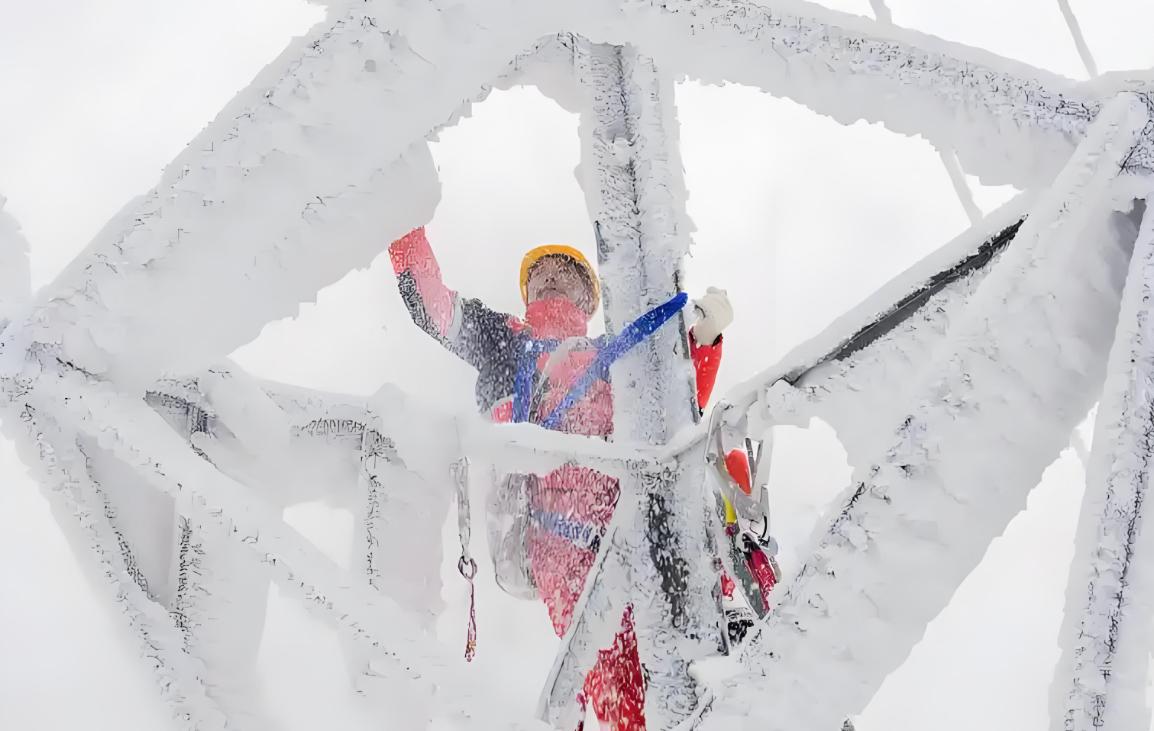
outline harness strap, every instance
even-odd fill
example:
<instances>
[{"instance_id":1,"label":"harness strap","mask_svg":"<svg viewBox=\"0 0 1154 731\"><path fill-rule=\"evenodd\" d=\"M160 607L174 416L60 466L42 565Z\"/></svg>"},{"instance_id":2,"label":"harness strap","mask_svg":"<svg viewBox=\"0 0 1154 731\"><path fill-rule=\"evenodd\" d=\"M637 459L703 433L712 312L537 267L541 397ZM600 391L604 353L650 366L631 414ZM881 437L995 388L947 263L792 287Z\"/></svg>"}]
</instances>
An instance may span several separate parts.
<instances>
[{"instance_id":1,"label":"harness strap","mask_svg":"<svg viewBox=\"0 0 1154 731\"><path fill-rule=\"evenodd\" d=\"M514 381L514 392L512 422L525 422L529 420L532 399L533 385L537 360L540 355L553 352L561 342L554 340L541 340L529 339L525 345L525 350L520 359Z\"/></svg>"},{"instance_id":2,"label":"harness strap","mask_svg":"<svg viewBox=\"0 0 1154 731\"><path fill-rule=\"evenodd\" d=\"M684 292L680 292L674 297L639 317L628 325L615 337L599 350L594 360L583 374L571 387L563 399L540 424L547 429L556 429L567 411L575 405L595 382L607 377L610 366L623 355L655 332L664 324L684 308L688 301L688 295Z\"/></svg>"},{"instance_id":3,"label":"harness strap","mask_svg":"<svg viewBox=\"0 0 1154 731\"><path fill-rule=\"evenodd\" d=\"M532 413L534 405L538 404L541 397L549 381L569 356L579 348L597 350L604 346L606 339L604 335L598 338L578 337L572 337L561 341L557 348L552 351L539 371L536 384L530 400L530 412Z\"/></svg>"},{"instance_id":4,"label":"harness strap","mask_svg":"<svg viewBox=\"0 0 1154 731\"><path fill-rule=\"evenodd\" d=\"M688 294L680 292L666 302L659 305L627 325L618 335L599 347L593 361L570 388L562 400L540 424L546 429L557 430L566 412L584 397L595 382L607 378L610 366L627 352L651 335L683 309L688 302ZM531 340L527 341L514 380L513 422L529 422L532 404L533 384L538 359L540 355L553 353L562 342L557 340Z\"/></svg>"}]
</instances>

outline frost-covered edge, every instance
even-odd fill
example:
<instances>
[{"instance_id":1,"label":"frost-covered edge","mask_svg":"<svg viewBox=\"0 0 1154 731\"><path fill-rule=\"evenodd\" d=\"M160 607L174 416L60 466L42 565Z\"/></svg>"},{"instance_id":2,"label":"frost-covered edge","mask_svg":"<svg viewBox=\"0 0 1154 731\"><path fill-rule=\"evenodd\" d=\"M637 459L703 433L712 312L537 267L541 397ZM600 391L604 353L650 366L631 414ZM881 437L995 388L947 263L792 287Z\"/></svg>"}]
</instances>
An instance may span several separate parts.
<instances>
[{"instance_id":1,"label":"frost-covered edge","mask_svg":"<svg viewBox=\"0 0 1154 731\"><path fill-rule=\"evenodd\" d=\"M220 708L206 693L202 665L185 651L183 633L176 618L148 596L131 564L131 557L107 513L108 502L100 486L91 480L85 455L78 446L76 433L65 430L43 410L26 405L6 413L20 423L6 428L34 471L39 472L43 491L82 564L95 562L99 573L98 581L106 584L131 631L136 635L142 657L150 664L163 701L169 708L179 728L189 731L226 731L233 728Z\"/></svg>"},{"instance_id":2,"label":"frost-covered edge","mask_svg":"<svg viewBox=\"0 0 1154 731\"><path fill-rule=\"evenodd\" d=\"M508 68L510 60L546 33L533 4L519 0L398 4L372 0L351 5L340 18L296 41L244 91L167 167L157 188L128 207L56 281L41 292L32 313L4 343L8 351L28 351L36 343L58 351L62 359L132 390L142 390L164 372L189 373L200 369L256 335L263 323L294 313L298 304L354 267L366 265L395 236L430 219L439 187L424 138L453 118ZM159 307L151 300L158 290L177 306ZM500 16L519 17L518 23L492 23Z\"/></svg>"},{"instance_id":3,"label":"frost-covered edge","mask_svg":"<svg viewBox=\"0 0 1154 731\"><path fill-rule=\"evenodd\" d=\"M1154 604L1154 572L1149 564L1154 555L1154 536L1149 535L1147 496L1154 436L1154 218L1149 196L1122 299L1122 306L1098 414L1069 583L1061 641L1062 655L1054 675L1051 726L1069 731L1093 731L1100 728L1147 728L1151 723L1146 697L1151 639L1149 624Z\"/></svg>"},{"instance_id":4,"label":"frost-covered edge","mask_svg":"<svg viewBox=\"0 0 1154 731\"><path fill-rule=\"evenodd\" d=\"M1123 160L1137 143L1149 118L1143 100L1123 94L1108 107L1056 183L1027 220L1017 243L980 285L963 320L955 324L908 403L911 409L879 462L855 476L859 482L793 581L775 590L775 611L742 653L745 671L725 684L702 728L814 729L828 729L865 705L885 676L897 666L991 541L1019 509L1047 463L1058 454L1097 393L1111 332L1101 324L1116 318L1125 244L1108 231L1115 203L1112 183ZM1079 272L1059 299L1050 287L1067 271ZM1104 240L1080 242L1087 228ZM1003 430L1009 423L1021 428L1010 435ZM987 460L972 460L974 452L989 455Z\"/></svg>"},{"instance_id":5,"label":"frost-covered edge","mask_svg":"<svg viewBox=\"0 0 1154 731\"><path fill-rule=\"evenodd\" d=\"M861 120L880 122L899 134L923 136L940 149L955 149L964 168L988 184L1013 184L1023 188L1049 183L1082 136L1104 101L1122 88L1150 88L1150 79L1128 76L1090 86L978 49L796 0L776 0L767 6L741 0L626 0L618 2L605 1L577 22L576 29L592 38L634 43L666 69L711 83L744 83L796 101L845 125Z\"/></svg>"},{"instance_id":6,"label":"frost-covered edge","mask_svg":"<svg viewBox=\"0 0 1154 731\"><path fill-rule=\"evenodd\" d=\"M298 535L278 520L262 502L213 468L156 421L159 417L143 404L116 394L107 385L89 381L79 374L64 374L42 381L28 399L33 405L50 408L132 467L158 489L172 496L186 515L224 529L232 539L247 547L285 590L333 624L344 637L373 647L374 657L387 660L394 680L387 684L392 701L439 716L466 718L482 727L540 728L534 721L516 723L493 715L495 710L483 702L484 691L475 678L466 681L457 661L389 599L368 588L368 584L340 571Z\"/></svg>"}]
</instances>

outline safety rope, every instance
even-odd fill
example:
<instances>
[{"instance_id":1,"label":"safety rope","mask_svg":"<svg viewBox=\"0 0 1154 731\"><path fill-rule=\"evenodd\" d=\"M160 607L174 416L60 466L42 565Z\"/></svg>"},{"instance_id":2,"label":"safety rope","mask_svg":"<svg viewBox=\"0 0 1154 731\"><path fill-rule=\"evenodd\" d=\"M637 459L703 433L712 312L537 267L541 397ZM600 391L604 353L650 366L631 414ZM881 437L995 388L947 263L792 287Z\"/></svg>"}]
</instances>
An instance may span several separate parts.
<instances>
[{"instance_id":1,"label":"safety rope","mask_svg":"<svg viewBox=\"0 0 1154 731\"><path fill-rule=\"evenodd\" d=\"M458 531L461 551L457 566L459 574L468 582L469 592L469 604L466 643L464 657L468 663L475 657L477 638L475 595L475 585L474 581L477 571L477 565L469 550L471 535L470 507L468 491L468 458L462 458L451 464L451 474L455 486L458 510Z\"/></svg>"}]
</instances>

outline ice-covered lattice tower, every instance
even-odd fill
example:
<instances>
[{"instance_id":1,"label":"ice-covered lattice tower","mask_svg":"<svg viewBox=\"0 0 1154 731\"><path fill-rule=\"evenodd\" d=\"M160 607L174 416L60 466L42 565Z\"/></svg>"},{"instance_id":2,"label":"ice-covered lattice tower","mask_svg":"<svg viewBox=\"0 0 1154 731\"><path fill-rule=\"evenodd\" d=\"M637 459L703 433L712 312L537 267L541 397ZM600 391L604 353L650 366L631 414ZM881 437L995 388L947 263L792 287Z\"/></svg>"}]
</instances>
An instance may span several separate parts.
<instances>
[{"instance_id":1,"label":"ice-covered lattice tower","mask_svg":"<svg viewBox=\"0 0 1154 731\"><path fill-rule=\"evenodd\" d=\"M0 365L8 431L37 470L62 526L124 615L181 729L255 728L263 719L247 701L269 580L325 617L345 640L354 686L413 729L442 716L469 728L575 728L579 682L627 602L636 606L651 728L830 730L864 707L1014 515L1095 400L1100 407L1050 711L1054 729L1144 728L1154 550L1143 509L1152 442L1154 219L1145 215L1154 175L1152 75L1120 73L1081 84L988 53L792 0L761 5L739 0L361 0L331 3L328 18L274 61L172 162L153 191L129 205L69 269L22 308L5 306ZM227 354L433 214L440 190L426 141L498 85L533 84L582 117L582 187L603 239L599 252L608 332L675 293L689 241L671 87L680 76L753 85L847 124L863 119L930 140L956 169L1028 191L908 271L718 404L718 418L697 423L682 323L670 325L613 367L617 423L610 443L434 415L395 389L364 400L256 381L225 361ZM443 521L461 464L479 453L512 469L539 470L572 459L621 477L622 499L534 719L506 718L483 701L487 679L465 674L459 657L431 636L440 545L427 547L428 565L397 561L395 520L416 510ZM835 425L856 469L854 479L793 577L775 589L773 611L720 674L690 672L722 646L704 469L711 428L762 436L774 425L817 417ZM357 508L354 571L341 571L280 519L284 505L331 491L337 484ZM0 213L0 238L18 243L17 228ZM437 461L413 445L443 439Z\"/></svg>"}]
</instances>

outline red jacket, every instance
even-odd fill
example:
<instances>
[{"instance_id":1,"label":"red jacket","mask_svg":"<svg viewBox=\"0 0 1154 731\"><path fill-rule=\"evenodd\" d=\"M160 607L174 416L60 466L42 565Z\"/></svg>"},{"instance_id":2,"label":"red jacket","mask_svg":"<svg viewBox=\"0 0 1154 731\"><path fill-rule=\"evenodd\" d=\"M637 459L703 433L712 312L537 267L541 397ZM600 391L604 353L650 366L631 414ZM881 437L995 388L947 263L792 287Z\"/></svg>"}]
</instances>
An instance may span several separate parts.
<instances>
[{"instance_id":1,"label":"red jacket","mask_svg":"<svg viewBox=\"0 0 1154 731\"><path fill-rule=\"evenodd\" d=\"M524 355L536 340L559 341L554 351L536 356L528 421L540 423L567 394L571 386L586 370L596 354L596 342L587 337L587 315L563 298L530 303L523 319L493 311L475 299L465 299L445 286L423 229L417 229L392 244L389 249L401 293L414 321L435 339L478 370L476 394L479 407L497 421L511 421L515 378ZM585 467L566 465L533 480L530 490L530 521L528 543L532 574L558 634L564 633L620 493L617 480ZM613 408L610 381L600 379L565 415L557 429L569 433L606 437L611 436ZM704 405L713 389L722 352L721 337L714 344L698 345L690 332L691 357L696 371L698 403Z\"/></svg>"},{"instance_id":2,"label":"red jacket","mask_svg":"<svg viewBox=\"0 0 1154 731\"><path fill-rule=\"evenodd\" d=\"M563 300L534 303L527 308L524 319L494 311L476 299L462 297L443 283L439 267L421 227L391 244L389 251L402 297L415 323L453 353L465 360L478 371L476 394L479 408L487 411L513 394L513 381L527 342L532 339L559 339L587 336L587 318L575 307ZM704 405L712 392L722 353L722 337L712 344L697 344L690 332L691 354L696 371L698 403ZM554 381L565 376L572 368L557 370Z\"/></svg>"}]
</instances>

